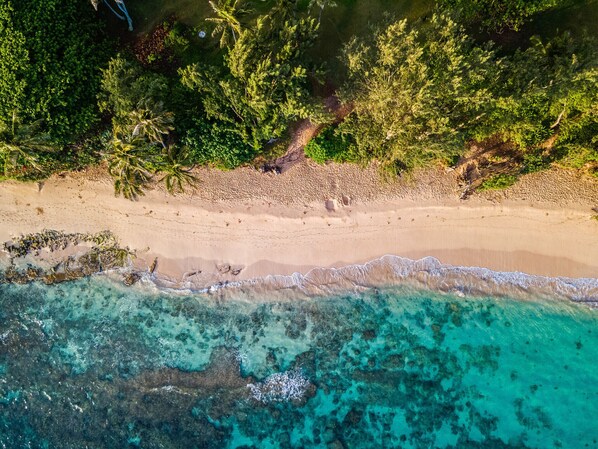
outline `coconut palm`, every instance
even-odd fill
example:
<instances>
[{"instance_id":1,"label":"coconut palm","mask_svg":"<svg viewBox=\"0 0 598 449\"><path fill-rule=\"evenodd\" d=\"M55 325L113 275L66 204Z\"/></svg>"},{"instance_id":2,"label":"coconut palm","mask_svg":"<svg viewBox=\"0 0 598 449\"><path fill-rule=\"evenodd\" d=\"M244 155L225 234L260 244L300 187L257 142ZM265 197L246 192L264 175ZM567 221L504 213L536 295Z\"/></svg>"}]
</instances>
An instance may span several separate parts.
<instances>
[{"instance_id":1,"label":"coconut palm","mask_svg":"<svg viewBox=\"0 0 598 449\"><path fill-rule=\"evenodd\" d=\"M198 180L192 173L192 167L190 167L189 156L188 152L185 147L170 146L163 152L163 160L158 170L165 175L159 180L164 182L167 190L170 194L184 193L184 185L186 184L194 188Z\"/></svg>"},{"instance_id":2,"label":"coconut palm","mask_svg":"<svg viewBox=\"0 0 598 449\"><path fill-rule=\"evenodd\" d=\"M222 49L230 44L231 36L234 43L241 32L241 24L238 18L250 11L242 8L242 4L243 0L218 0L216 4L213 0L209 0L209 3L215 13L215 17L206 18L206 20L215 24L214 29L212 33L212 37L220 36L219 44Z\"/></svg>"},{"instance_id":3,"label":"coconut palm","mask_svg":"<svg viewBox=\"0 0 598 449\"><path fill-rule=\"evenodd\" d=\"M49 135L40 131L42 121L37 121L30 124L21 124L15 111L12 116L12 121L10 126L0 121L0 154L3 160L3 173L6 177L17 174L15 172L20 166L24 173L34 172L39 174L43 173L43 169L39 161L38 154L41 152L50 152L54 151L58 148L52 141Z\"/></svg>"},{"instance_id":4,"label":"coconut palm","mask_svg":"<svg viewBox=\"0 0 598 449\"><path fill-rule=\"evenodd\" d=\"M174 115L170 112L162 110L162 106L159 104L152 108L144 107L131 111L125 119L126 126L130 129L131 136L136 137L144 137L148 139L150 143L159 144L165 148L164 137L174 129L173 123L174 119Z\"/></svg>"},{"instance_id":5,"label":"coconut palm","mask_svg":"<svg viewBox=\"0 0 598 449\"><path fill-rule=\"evenodd\" d=\"M116 129L113 137L109 145L109 151L107 155L108 163L108 170L114 181L115 195L122 194L126 199L135 200L139 196L143 195L143 186L151 179L152 175L151 167L152 149L145 140L127 133L121 133L122 130Z\"/></svg>"}]
</instances>

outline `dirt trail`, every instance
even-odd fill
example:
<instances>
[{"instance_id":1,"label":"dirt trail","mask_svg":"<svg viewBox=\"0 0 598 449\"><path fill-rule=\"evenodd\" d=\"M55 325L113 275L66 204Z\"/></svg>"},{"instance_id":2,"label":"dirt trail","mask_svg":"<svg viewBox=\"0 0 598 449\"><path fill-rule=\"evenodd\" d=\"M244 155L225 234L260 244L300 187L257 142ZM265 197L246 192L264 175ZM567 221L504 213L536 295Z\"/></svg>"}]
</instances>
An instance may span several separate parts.
<instances>
[{"instance_id":1,"label":"dirt trail","mask_svg":"<svg viewBox=\"0 0 598 449\"><path fill-rule=\"evenodd\" d=\"M279 173L283 173L306 158L304 151L305 146L323 130L326 125L313 123L308 119L303 119L297 123L291 132L292 138L286 153L274 161L272 166L276 168ZM334 123L340 123L352 110L352 105L342 105L340 101L335 95L331 95L324 100L325 108L335 116Z\"/></svg>"}]
</instances>

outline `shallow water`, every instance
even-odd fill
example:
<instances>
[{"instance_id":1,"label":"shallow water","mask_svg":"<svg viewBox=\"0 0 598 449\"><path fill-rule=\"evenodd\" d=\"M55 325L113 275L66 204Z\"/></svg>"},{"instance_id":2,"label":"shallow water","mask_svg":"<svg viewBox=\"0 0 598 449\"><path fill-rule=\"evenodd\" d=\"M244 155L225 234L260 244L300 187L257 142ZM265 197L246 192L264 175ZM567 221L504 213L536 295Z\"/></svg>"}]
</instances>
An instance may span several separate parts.
<instances>
[{"instance_id":1,"label":"shallow water","mask_svg":"<svg viewBox=\"0 0 598 449\"><path fill-rule=\"evenodd\" d=\"M0 448L304 448L430 448L598 448L598 311L563 301L518 301L501 298L461 298L407 289L372 290L367 293L289 302L218 301L207 296L183 296L126 288L100 277L57 286L0 286Z\"/></svg>"}]
</instances>

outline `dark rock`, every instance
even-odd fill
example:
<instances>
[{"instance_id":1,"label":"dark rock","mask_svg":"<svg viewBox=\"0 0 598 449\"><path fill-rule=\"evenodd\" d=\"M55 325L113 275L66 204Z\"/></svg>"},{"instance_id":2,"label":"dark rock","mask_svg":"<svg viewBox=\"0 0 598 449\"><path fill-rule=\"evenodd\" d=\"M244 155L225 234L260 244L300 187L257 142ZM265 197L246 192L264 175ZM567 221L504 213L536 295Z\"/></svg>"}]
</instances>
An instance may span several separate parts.
<instances>
[{"instance_id":1,"label":"dark rock","mask_svg":"<svg viewBox=\"0 0 598 449\"><path fill-rule=\"evenodd\" d=\"M141 278L140 274L136 272L133 272L126 274L123 279L124 284L127 286L131 286L138 282Z\"/></svg>"}]
</instances>

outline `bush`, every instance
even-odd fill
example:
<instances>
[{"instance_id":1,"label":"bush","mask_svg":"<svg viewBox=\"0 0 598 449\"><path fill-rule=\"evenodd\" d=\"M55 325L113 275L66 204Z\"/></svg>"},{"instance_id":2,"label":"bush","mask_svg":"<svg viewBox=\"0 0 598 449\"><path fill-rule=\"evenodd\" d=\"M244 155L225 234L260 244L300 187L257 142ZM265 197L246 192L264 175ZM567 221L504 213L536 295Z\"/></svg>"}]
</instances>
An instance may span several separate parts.
<instances>
[{"instance_id":1,"label":"bush","mask_svg":"<svg viewBox=\"0 0 598 449\"><path fill-rule=\"evenodd\" d=\"M549 167L553 160L552 156L547 154L543 151L533 150L535 151L528 151L523 154L522 173L531 173L543 170Z\"/></svg>"},{"instance_id":2,"label":"bush","mask_svg":"<svg viewBox=\"0 0 598 449\"><path fill-rule=\"evenodd\" d=\"M506 174L500 174L492 177L484 181L480 186L480 190L499 190L507 188L513 185L518 179L516 175Z\"/></svg>"},{"instance_id":3,"label":"bush","mask_svg":"<svg viewBox=\"0 0 598 449\"><path fill-rule=\"evenodd\" d=\"M253 159L255 155L254 151L238 133L236 129L227 126L218 122L209 122L201 118L195 118L193 121L193 127L188 130L183 140L183 144L189 147L189 158L191 163L198 164L208 164L225 169L233 169Z\"/></svg>"},{"instance_id":4,"label":"bush","mask_svg":"<svg viewBox=\"0 0 598 449\"><path fill-rule=\"evenodd\" d=\"M99 68L107 59L108 47L99 22L87 2L75 0L3 0L0 10L0 89L0 121L8 123L13 112L17 113L25 124L43 119L45 130L62 143L85 132L97 118L96 95L99 88ZM3 68L8 62L11 66L7 73Z\"/></svg>"},{"instance_id":5,"label":"bush","mask_svg":"<svg viewBox=\"0 0 598 449\"><path fill-rule=\"evenodd\" d=\"M348 136L344 135L339 135L336 131L337 128L332 126L327 128L307 144L304 151L307 157L321 164L331 161L338 162L356 162L356 155L352 152L353 144Z\"/></svg>"}]
</instances>

